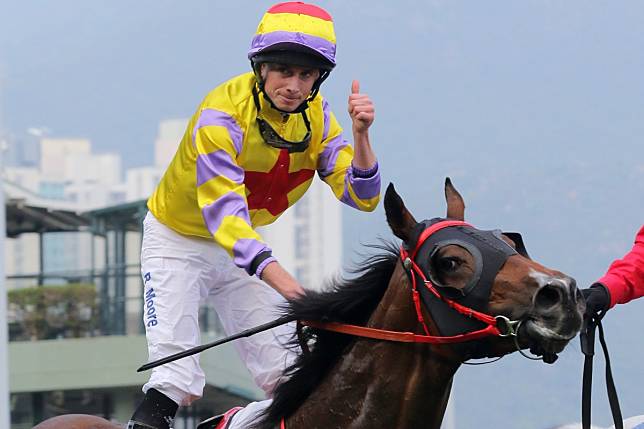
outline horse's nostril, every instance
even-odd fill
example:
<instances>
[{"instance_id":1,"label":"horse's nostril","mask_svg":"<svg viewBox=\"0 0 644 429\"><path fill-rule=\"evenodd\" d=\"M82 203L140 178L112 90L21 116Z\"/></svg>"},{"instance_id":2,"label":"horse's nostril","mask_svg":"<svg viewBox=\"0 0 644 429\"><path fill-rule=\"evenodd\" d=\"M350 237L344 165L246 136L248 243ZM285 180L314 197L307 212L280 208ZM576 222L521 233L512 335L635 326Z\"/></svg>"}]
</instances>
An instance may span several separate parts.
<instances>
[{"instance_id":1,"label":"horse's nostril","mask_svg":"<svg viewBox=\"0 0 644 429\"><path fill-rule=\"evenodd\" d=\"M561 292L561 287L557 285L548 284L539 289L536 294L535 299L535 308L545 309L550 308L561 303L562 299Z\"/></svg>"}]
</instances>

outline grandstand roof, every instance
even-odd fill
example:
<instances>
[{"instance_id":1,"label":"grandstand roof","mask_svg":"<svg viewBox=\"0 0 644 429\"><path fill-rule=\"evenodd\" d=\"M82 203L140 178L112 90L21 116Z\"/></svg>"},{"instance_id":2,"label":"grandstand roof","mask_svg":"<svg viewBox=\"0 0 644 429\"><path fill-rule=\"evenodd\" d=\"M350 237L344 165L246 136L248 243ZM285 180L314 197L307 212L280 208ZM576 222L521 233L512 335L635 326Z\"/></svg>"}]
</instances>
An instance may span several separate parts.
<instances>
[{"instance_id":1,"label":"grandstand roof","mask_svg":"<svg viewBox=\"0 0 644 429\"><path fill-rule=\"evenodd\" d=\"M24 233L36 233L89 231L103 235L106 231L123 228L129 231L138 231L141 227L141 221L147 210L145 200L122 204L94 210L82 212L74 210L33 205L28 203L23 199L7 199L6 204L6 236L12 238Z\"/></svg>"},{"instance_id":2,"label":"grandstand roof","mask_svg":"<svg viewBox=\"0 0 644 429\"><path fill-rule=\"evenodd\" d=\"M6 202L6 236L12 238L16 237L23 233L44 232L53 232L76 231L88 230L90 222L89 218L76 211L35 206L27 204L23 199L11 199Z\"/></svg>"}]
</instances>

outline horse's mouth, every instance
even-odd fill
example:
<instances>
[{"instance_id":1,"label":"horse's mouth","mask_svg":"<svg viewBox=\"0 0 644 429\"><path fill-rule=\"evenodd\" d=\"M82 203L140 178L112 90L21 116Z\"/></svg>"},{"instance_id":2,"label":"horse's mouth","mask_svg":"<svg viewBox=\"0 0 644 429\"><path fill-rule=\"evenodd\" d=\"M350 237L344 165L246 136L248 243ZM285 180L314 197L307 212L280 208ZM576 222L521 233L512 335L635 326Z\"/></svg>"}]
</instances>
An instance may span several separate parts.
<instances>
[{"instance_id":1,"label":"horse's mouth","mask_svg":"<svg viewBox=\"0 0 644 429\"><path fill-rule=\"evenodd\" d=\"M539 354L548 353L560 353L568 343L571 340L576 336L577 330L564 333L559 329L544 325L540 320L528 319L523 325L530 349Z\"/></svg>"}]
</instances>

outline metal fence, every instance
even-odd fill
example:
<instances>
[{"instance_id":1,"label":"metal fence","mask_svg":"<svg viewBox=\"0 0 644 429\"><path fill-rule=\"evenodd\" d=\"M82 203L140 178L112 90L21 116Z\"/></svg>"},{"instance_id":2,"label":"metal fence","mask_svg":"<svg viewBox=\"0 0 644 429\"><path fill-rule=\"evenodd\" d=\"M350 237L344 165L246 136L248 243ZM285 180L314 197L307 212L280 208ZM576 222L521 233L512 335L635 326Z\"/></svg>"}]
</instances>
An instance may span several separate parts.
<instances>
[{"instance_id":1,"label":"metal fence","mask_svg":"<svg viewBox=\"0 0 644 429\"><path fill-rule=\"evenodd\" d=\"M72 338L117 335L139 335L144 333L143 316L144 306L143 289L139 264L112 266L102 270L91 271L57 272L11 276L7 276L9 337L10 341L29 341L62 338ZM220 321L212 308L204 306L200 311L200 327L202 332L222 334L223 330Z\"/></svg>"}]
</instances>

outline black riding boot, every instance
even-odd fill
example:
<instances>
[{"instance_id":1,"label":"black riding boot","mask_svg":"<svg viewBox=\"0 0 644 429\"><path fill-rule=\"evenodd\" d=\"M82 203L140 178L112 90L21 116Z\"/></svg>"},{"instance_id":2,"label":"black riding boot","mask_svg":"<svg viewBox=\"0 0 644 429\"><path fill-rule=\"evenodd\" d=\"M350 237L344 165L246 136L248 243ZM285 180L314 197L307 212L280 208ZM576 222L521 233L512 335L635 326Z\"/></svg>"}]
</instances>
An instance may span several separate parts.
<instances>
[{"instance_id":1,"label":"black riding boot","mask_svg":"<svg viewBox=\"0 0 644 429\"><path fill-rule=\"evenodd\" d=\"M177 404L165 395L155 389L149 389L125 428L130 429L171 429L174 418L178 408Z\"/></svg>"}]
</instances>

